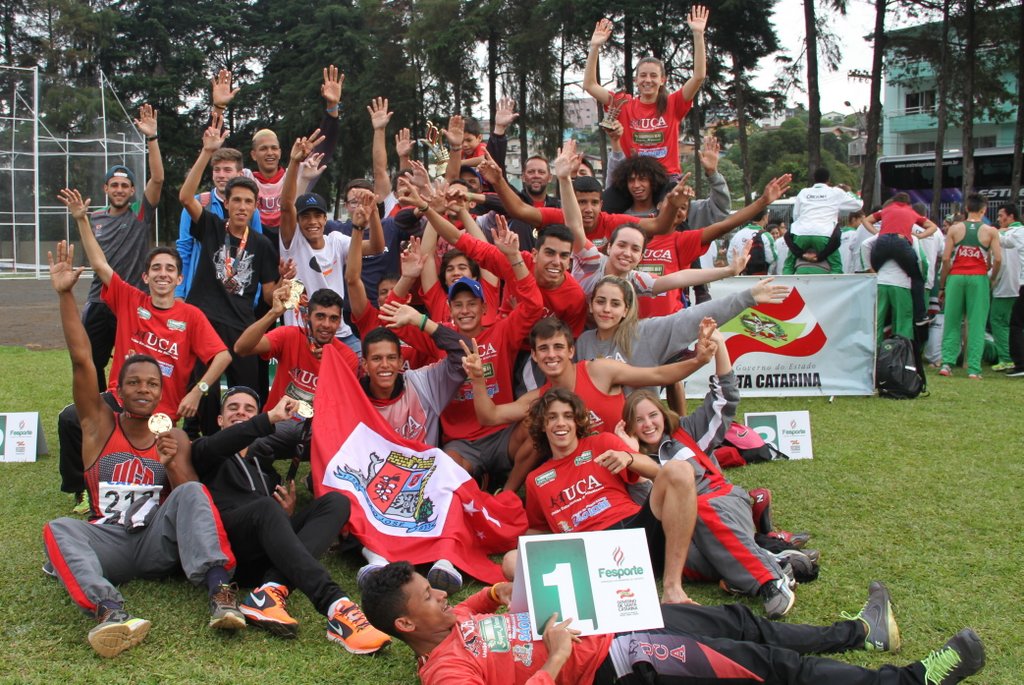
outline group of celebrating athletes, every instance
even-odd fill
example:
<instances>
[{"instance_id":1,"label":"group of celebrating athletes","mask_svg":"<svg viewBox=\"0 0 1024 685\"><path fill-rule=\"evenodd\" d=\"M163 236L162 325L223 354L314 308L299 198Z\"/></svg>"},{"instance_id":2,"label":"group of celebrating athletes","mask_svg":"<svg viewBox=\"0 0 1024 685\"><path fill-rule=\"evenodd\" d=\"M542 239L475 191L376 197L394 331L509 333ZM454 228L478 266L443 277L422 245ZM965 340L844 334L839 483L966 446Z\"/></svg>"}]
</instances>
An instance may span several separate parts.
<instances>
[{"instance_id":1,"label":"group of celebrating athletes","mask_svg":"<svg viewBox=\"0 0 1024 685\"><path fill-rule=\"evenodd\" d=\"M253 624L284 637L296 637L299 624L286 610L289 593L299 588L327 619L327 636L355 654L375 653L397 636L418 653L423 683L458 677L474 682L612 682L635 675L665 682L733 682L954 683L982 668L981 640L968 628L920 663L872 671L805 654L858 648L896 650L900 639L885 586L874 582L861 613L826 628L772 623L741 606L697 607L683 589L683 580L717 581L731 593L759 597L770 620L784 616L794 604L796 581L816 577L819 553L804 547L807 536L772 530L766 503L728 481L713 454L734 417L740 394L718 325L752 306L784 300L790 290L766 278L742 293L711 300L702 285L746 271L750 239L725 268L698 267L714 240L757 221L789 187L788 175L769 182L758 200L732 214L713 143L699 157L712 189L708 198L695 198L679 165L678 127L704 77L705 8L695 6L688 21L694 39L695 73L681 90L669 94L662 63L646 58L637 66L637 96L608 92L596 82L596 59L613 26L603 19L594 30L584 86L607 110L615 164L606 190L570 139L555 159L529 158L520 191L504 179L505 130L519 115L502 99L486 143L477 122L453 115L442 133L450 150L437 180L413 157L410 131L395 136L399 172L389 178L385 134L391 114L383 97L367 106L373 131L373 178L352 180L343 192L349 220L328 220L329 204L312 189L336 147L344 77L332 65L323 71L324 118L316 131L294 141L284 168L277 136L265 128L251 138L256 171L245 170L241 152L224 147L223 112L236 93L226 70L212 81L212 112L199 155L178 193L183 208L178 246L149 248L151 222L163 183L156 112L144 105L136 124L147 140L150 172L141 205L133 205L136 179L128 168L115 165L105 178L106 209L89 214L89 200L70 187L61 192L96 278L81 318L72 291L80 275L71 246L60 243L50 269L73 369L73 402L59 417L62 488L79 496L91 520L66 517L45 524L46 570L61 580L76 605L96 619L88 640L100 655L113 656L143 640L151 623L128 612L116 585L137 577L158 577L178 571L208 590L212 628L234 630ZM400 436L439 447L485 487L523 492L530 533L644 529L662 583L665 630L580 638L569 621L548 621L542 642L520 635L514 617L493 613L510 598L508 582L486 588L453 609L445 597L463 584L455 566L440 558L424 573L367 545L357 580L366 614L317 560L346 528L351 500L333 491L296 510L295 467L309 452L320 363L325 346L333 346L373 405ZM703 404L687 416L680 381L708 362L716 368ZM664 661L636 648L638 642L692 657ZM561 199L547 195L552 165ZM273 465L278 459L294 465L284 479ZM208 165L214 186L198 193ZM503 564L511 580L515 552ZM238 584L254 588L239 600ZM272 384L266 368L277 360Z\"/></svg>"}]
</instances>

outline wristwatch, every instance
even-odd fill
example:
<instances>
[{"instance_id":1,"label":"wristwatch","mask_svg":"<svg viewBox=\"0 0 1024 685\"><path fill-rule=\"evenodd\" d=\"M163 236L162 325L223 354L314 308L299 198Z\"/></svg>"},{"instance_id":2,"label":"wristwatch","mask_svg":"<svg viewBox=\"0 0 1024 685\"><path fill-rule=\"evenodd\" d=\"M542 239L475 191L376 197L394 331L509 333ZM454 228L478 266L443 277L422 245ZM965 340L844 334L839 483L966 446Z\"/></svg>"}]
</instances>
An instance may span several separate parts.
<instances>
[{"instance_id":1,"label":"wristwatch","mask_svg":"<svg viewBox=\"0 0 1024 685\"><path fill-rule=\"evenodd\" d=\"M204 380L200 380L196 386L201 392L204 397L207 396L210 389L210 387Z\"/></svg>"}]
</instances>

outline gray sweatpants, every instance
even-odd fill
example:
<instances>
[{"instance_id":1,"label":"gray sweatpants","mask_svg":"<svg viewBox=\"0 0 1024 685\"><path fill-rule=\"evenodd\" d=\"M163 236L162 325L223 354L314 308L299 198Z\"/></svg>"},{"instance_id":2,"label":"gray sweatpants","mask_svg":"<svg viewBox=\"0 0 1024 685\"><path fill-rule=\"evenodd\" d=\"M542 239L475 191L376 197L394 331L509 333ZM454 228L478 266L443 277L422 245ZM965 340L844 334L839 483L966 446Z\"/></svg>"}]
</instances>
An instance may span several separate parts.
<instances>
[{"instance_id":1,"label":"gray sweatpants","mask_svg":"<svg viewBox=\"0 0 1024 685\"><path fill-rule=\"evenodd\" d=\"M101 601L124 602L115 585L137 578L161 578L183 569L188 579L195 584L202 583L209 568L222 566L231 574L236 564L217 510L204 486L195 481L178 485L157 509L149 526L137 533L130 533L119 524L91 524L78 519L62 518L45 524L43 534L46 554L74 602L87 614L93 615Z\"/></svg>"},{"instance_id":2,"label":"gray sweatpants","mask_svg":"<svg viewBox=\"0 0 1024 685\"><path fill-rule=\"evenodd\" d=\"M733 485L730 492L714 492L698 496L697 520L686 561L684 577L700 580L713 580L724 579L728 585L748 595L755 595L763 583L782 577L782 569L772 553L758 546L754 538L755 533L749 495L740 487Z\"/></svg>"}]
</instances>

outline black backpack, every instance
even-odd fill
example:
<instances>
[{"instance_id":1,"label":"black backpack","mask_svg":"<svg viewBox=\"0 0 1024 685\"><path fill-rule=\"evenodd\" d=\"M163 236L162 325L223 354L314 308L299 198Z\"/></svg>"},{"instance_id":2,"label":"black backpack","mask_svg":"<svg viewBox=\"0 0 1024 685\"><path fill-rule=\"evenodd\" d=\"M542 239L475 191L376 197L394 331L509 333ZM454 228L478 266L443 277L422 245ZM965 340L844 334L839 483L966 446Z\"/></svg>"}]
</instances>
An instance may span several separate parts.
<instances>
[{"instance_id":1,"label":"black backpack","mask_svg":"<svg viewBox=\"0 0 1024 685\"><path fill-rule=\"evenodd\" d=\"M894 335L885 339L879 346L876 359L876 387L880 396L896 399L915 399L927 388L919 347L911 340L902 336Z\"/></svg>"},{"instance_id":2,"label":"black backpack","mask_svg":"<svg viewBox=\"0 0 1024 685\"><path fill-rule=\"evenodd\" d=\"M747 275L765 275L768 273L769 265L766 255L765 246L763 236L766 230L759 230L751 239L752 243L748 261L743 273Z\"/></svg>"}]
</instances>

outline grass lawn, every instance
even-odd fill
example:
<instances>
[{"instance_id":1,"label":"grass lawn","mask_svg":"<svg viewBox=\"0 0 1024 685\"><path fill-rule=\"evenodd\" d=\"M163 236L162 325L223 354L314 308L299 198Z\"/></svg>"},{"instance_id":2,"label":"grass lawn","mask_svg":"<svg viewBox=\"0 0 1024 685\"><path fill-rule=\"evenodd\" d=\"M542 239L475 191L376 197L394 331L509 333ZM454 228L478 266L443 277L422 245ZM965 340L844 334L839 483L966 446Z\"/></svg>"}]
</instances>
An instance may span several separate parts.
<instances>
[{"instance_id":1,"label":"grass lawn","mask_svg":"<svg viewBox=\"0 0 1024 685\"><path fill-rule=\"evenodd\" d=\"M884 579L892 593L905 646L898 656L858 652L841 657L859 665L903 664L922 657L963 626L972 625L985 640L989 665L973 682L1008 685L1019 682L1024 665L1019 635L1024 518L1020 505L1024 470L1023 382L990 373L982 382L931 376L931 397L903 402L869 398L745 400L739 411L811 410L815 460L761 465L728 472L733 481L746 487L767 486L773 490L775 520L783 528L813 532L812 545L822 550L822 572L819 581L798 587L798 600L787 621L817 623L833 621L841 610L858 611L872 579ZM131 611L155 623L145 643L110 661L95 655L84 638L92 623L73 606L60 583L43 576L42 523L68 513L72 498L58 491L56 414L70 399L70 364L65 352L0 348L0 411L40 411L51 453L33 464L0 464L0 480L7 495L0 502L0 519L7 525L2 540L0 628L4 656L0 682L145 683L153 682L258 683L262 684L303 682L416 683L412 653L400 644L373 658L350 656L323 637L324 619L297 593L288 607L304 626L298 640L283 641L255 629L227 637L208 630L205 593L181 580L135 581L122 588ZM359 559L331 557L324 562L343 586L354 589ZM687 586L692 597L705 604L725 603L728 599L714 586Z\"/></svg>"}]
</instances>

